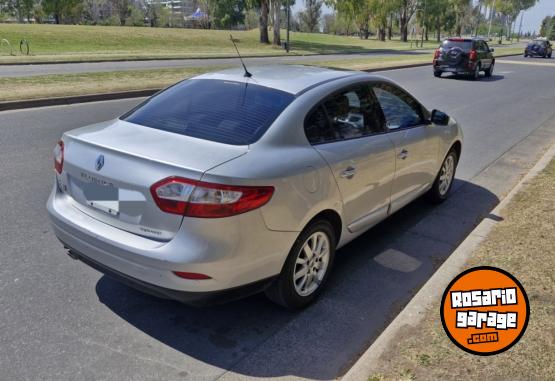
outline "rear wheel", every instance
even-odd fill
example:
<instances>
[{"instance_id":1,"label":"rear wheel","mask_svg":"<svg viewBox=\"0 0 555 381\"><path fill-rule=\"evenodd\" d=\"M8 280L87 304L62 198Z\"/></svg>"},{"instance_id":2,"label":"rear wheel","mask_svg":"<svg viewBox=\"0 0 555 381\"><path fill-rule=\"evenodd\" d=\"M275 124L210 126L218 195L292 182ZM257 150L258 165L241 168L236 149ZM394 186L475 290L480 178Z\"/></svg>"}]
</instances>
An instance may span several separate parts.
<instances>
[{"instance_id":1,"label":"rear wheel","mask_svg":"<svg viewBox=\"0 0 555 381\"><path fill-rule=\"evenodd\" d=\"M476 66L476 67L473 74L472 75L472 79L474 80L478 80L480 75L481 67L480 63L479 62Z\"/></svg>"},{"instance_id":2,"label":"rear wheel","mask_svg":"<svg viewBox=\"0 0 555 381\"><path fill-rule=\"evenodd\" d=\"M485 72L485 76L487 77L491 77L493 73L495 63L493 61L490 66Z\"/></svg>"},{"instance_id":3,"label":"rear wheel","mask_svg":"<svg viewBox=\"0 0 555 381\"><path fill-rule=\"evenodd\" d=\"M525 58L529 56L528 55L527 53L524 53L524 56Z\"/></svg>"},{"instance_id":4,"label":"rear wheel","mask_svg":"<svg viewBox=\"0 0 555 381\"><path fill-rule=\"evenodd\" d=\"M277 279L266 289L266 294L272 301L289 309L300 309L305 307L315 300L322 291L331 270L334 258L336 243L336 239L332 225L326 219L311 222L301 233L295 242L287 258L281 273Z\"/></svg>"},{"instance_id":5,"label":"rear wheel","mask_svg":"<svg viewBox=\"0 0 555 381\"><path fill-rule=\"evenodd\" d=\"M427 195L429 200L434 203L440 203L447 199L450 190L452 186L458 162L458 155L455 149L452 148L446 156L444 160L437 176L431 189L429 190Z\"/></svg>"}]
</instances>

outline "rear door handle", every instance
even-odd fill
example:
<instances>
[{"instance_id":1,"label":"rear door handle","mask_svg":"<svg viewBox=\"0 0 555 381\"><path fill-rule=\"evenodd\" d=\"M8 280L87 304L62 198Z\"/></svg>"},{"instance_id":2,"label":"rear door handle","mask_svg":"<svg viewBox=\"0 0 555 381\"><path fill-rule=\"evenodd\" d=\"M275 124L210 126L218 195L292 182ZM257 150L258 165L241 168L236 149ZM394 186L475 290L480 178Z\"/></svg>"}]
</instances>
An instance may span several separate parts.
<instances>
[{"instance_id":1,"label":"rear door handle","mask_svg":"<svg viewBox=\"0 0 555 381\"><path fill-rule=\"evenodd\" d=\"M353 178L356 173L356 168L349 166L341 172L340 176L343 178L349 179Z\"/></svg>"},{"instance_id":2,"label":"rear door handle","mask_svg":"<svg viewBox=\"0 0 555 381\"><path fill-rule=\"evenodd\" d=\"M400 159L405 160L408 156L408 151L406 149L402 149L398 155L398 156Z\"/></svg>"}]
</instances>

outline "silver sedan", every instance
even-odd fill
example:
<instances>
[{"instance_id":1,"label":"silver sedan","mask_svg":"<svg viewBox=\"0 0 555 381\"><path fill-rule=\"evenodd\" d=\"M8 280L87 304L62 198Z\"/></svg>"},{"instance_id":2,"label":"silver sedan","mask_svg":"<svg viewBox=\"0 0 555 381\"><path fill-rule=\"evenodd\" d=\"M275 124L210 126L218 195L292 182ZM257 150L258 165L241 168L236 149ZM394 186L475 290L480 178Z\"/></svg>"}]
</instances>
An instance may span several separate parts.
<instances>
[{"instance_id":1,"label":"silver sedan","mask_svg":"<svg viewBox=\"0 0 555 381\"><path fill-rule=\"evenodd\" d=\"M252 69L252 77L237 69L201 75L181 82L157 94L120 118L66 132L54 150L55 183L47 206L54 230L70 256L145 292L198 305L234 299L264 290L273 301L289 308L303 308L320 294L331 272L336 250L421 195L439 203L448 196L462 148L462 132L454 120L438 110L430 112L405 90L386 78L362 73L301 66L268 66Z\"/></svg>"}]
</instances>

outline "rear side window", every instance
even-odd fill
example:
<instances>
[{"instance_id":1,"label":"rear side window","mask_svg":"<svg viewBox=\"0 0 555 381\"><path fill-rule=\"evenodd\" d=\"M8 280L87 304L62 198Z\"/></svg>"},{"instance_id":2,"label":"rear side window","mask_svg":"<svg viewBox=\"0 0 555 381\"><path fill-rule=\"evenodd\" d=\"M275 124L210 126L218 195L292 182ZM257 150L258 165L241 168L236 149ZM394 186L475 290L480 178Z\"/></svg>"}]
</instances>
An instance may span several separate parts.
<instances>
[{"instance_id":1,"label":"rear side window","mask_svg":"<svg viewBox=\"0 0 555 381\"><path fill-rule=\"evenodd\" d=\"M442 49L447 50L457 47L465 51L468 51L472 49L472 41L456 40L446 40L441 45Z\"/></svg>"},{"instance_id":2,"label":"rear side window","mask_svg":"<svg viewBox=\"0 0 555 381\"><path fill-rule=\"evenodd\" d=\"M121 118L125 121L161 130L216 142L234 145L245 145L252 144L260 138L279 115L294 100L294 95L277 90L253 84L248 84L230 81L203 79L193 79L184 81L151 98L136 109Z\"/></svg>"},{"instance_id":3,"label":"rear side window","mask_svg":"<svg viewBox=\"0 0 555 381\"><path fill-rule=\"evenodd\" d=\"M316 144L350 139L362 137L384 132L379 105L372 92L370 86L366 85L356 86L334 94L326 98L305 120L305 132L308 139L311 144Z\"/></svg>"}]
</instances>

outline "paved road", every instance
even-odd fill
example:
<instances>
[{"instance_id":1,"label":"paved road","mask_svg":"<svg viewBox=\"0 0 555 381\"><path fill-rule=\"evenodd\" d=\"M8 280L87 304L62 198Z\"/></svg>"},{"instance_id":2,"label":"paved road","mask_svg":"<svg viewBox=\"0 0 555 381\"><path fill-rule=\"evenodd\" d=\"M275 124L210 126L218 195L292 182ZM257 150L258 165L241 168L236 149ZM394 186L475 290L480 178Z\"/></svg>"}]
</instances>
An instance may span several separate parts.
<instances>
[{"instance_id":1,"label":"paved road","mask_svg":"<svg viewBox=\"0 0 555 381\"><path fill-rule=\"evenodd\" d=\"M119 284L78 262L69 259L51 232L44 207L52 182L52 148L63 131L119 115L139 101L135 99L7 112L0 113L0 200L0 378L8 380L34 379L67 380L81 379L190 380L239 379L247 377L267 377L331 379L344 373L349 364L363 351L480 220L487 216L491 209L555 135L555 124L542 124L552 116L555 91L552 80L555 68L499 62L495 77L477 82L450 78L434 79L429 67L384 72L415 93L427 106L440 108L458 119L463 125L466 139L455 192L450 199L439 207L432 207L422 201L415 202L340 251L329 289L315 305L297 314L281 310L260 296L217 307L197 309L144 295Z\"/></svg>"},{"instance_id":2,"label":"paved road","mask_svg":"<svg viewBox=\"0 0 555 381\"><path fill-rule=\"evenodd\" d=\"M238 58L213 58L211 59L183 59L106 62L80 63L25 65L0 65L0 77L13 77L30 76L52 74L64 74L94 72L121 71L129 70L146 69L173 68L240 65ZM423 55L430 55L433 50L403 51L388 50L374 53L310 55L303 56L293 55L289 56L245 58L246 65L255 65L289 63L305 63L319 61L333 61L362 58L377 57L388 57L401 54L412 54L416 56Z\"/></svg>"}]
</instances>

